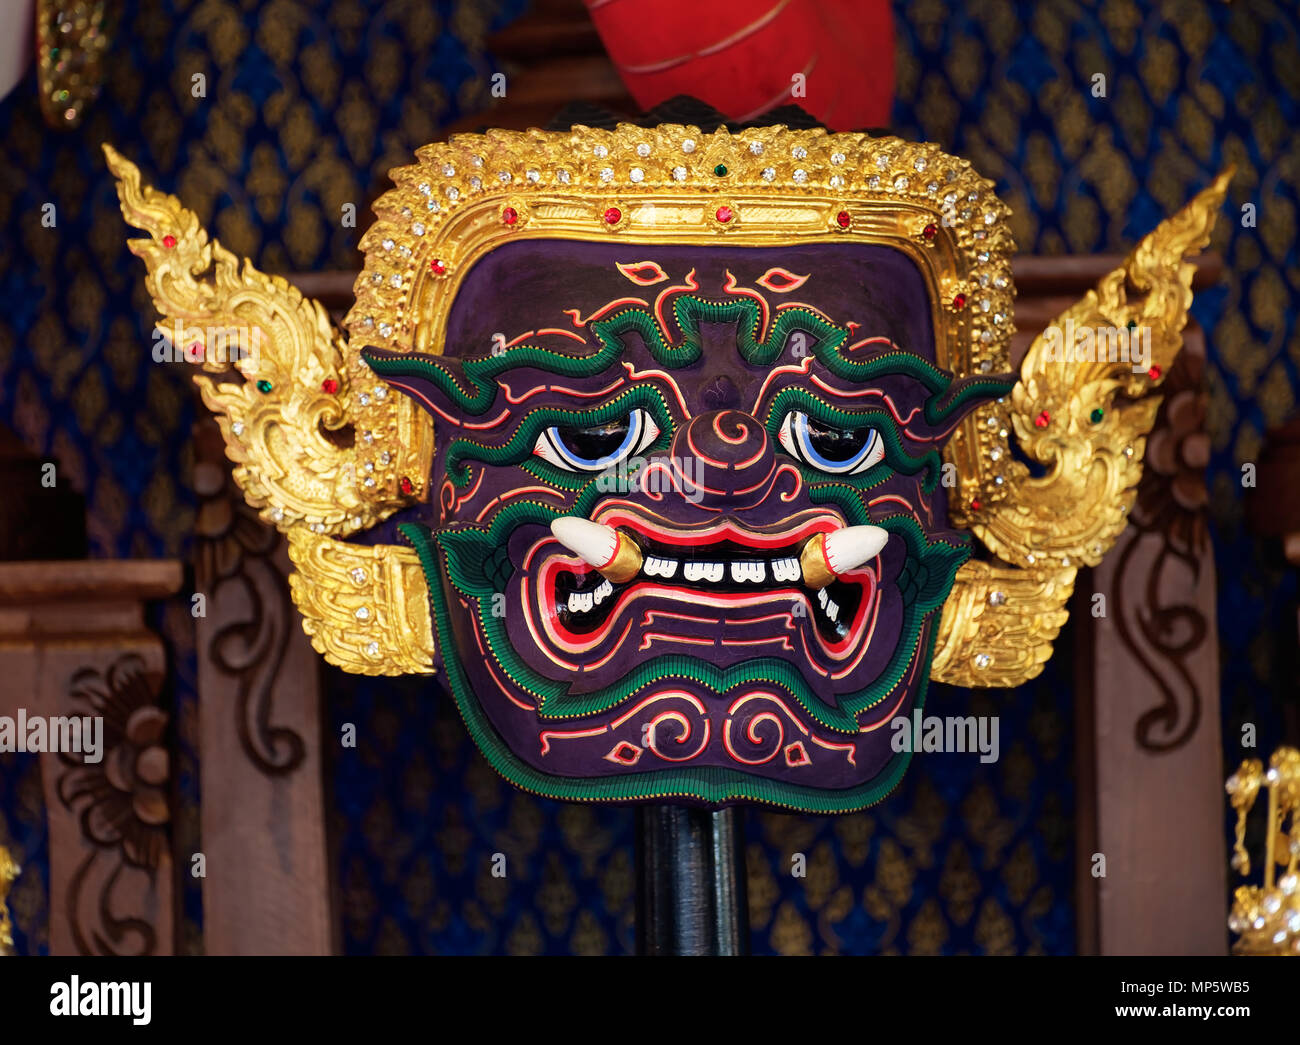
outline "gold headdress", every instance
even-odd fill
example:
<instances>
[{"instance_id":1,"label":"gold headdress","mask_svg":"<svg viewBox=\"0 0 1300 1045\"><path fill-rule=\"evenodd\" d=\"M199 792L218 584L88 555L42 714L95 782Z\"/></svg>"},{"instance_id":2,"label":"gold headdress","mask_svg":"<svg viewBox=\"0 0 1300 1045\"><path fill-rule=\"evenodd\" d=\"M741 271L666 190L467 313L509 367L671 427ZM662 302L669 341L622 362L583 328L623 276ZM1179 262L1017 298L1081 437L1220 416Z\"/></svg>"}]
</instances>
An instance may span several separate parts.
<instances>
[{"instance_id":1,"label":"gold headdress","mask_svg":"<svg viewBox=\"0 0 1300 1045\"><path fill-rule=\"evenodd\" d=\"M1225 784L1231 804L1238 814L1232 867L1243 876L1251 873L1251 860L1244 844L1247 818L1261 790L1267 793L1267 818L1265 826L1265 850L1262 885L1237 887L1229 919L1229 928L1240 937L1233 950L1246 954L1300 954L1300 822L1300 751L1283 746L1272 754L1267 772L1259 759L1246 759ZM1278 877L1276 868L1284 868Z\"/></svg>"},{"instance_id":2,"label":"gold headdress","mask_svg":"<svg viewBox=\"0 0 1300 1045\"><path fill-rule=\"evenodd\" d=\"M434 642L423 576L414 552L396 545L358 546L340 540L425 497L433 439L428 417L374 376L359 354L366 344L438 355L451 302L465 273L492 248L519 237L645 243L724 241L744 245L853 240L896 247L916 263L930 291L938 364L960 376L1008 370L1013 298L1007 209L968 164L927 143L774 127L732 133L672 125L646 129L624 124L612 132L579 127L565 133L490 131L424 147L415 165L393 171L396 188L378 200L346 337L332 329L321 306L219 247L178 200L141 186L138 169L106 146L127 221L150 236L130 243L148 267L148 286L180 352L192 349L205 402L218 418L240 487L264 519L287 533L296 569L292 591L316 650L345 671L400 675L432 670ZM1228 182L1226 174L1138 244L1127 260L1060 318L1077 326L1151 330L1151 370L1135 374L1128 361L1062 362L1044 337L1034 340L1012 394L969 415L944 450L959 479L949 510L996 558L964 564L942 613L931 677L955 684L1013 686L1035 676L1050 655L1079 566L1096 564L1125 525L1159 398L1144 395L1175 359L1191 298L1192 255L1205 245ZM229 369L212 331L238 344L243 384L209 376ZM1008 440L1012 430L1024 453L1048 466L1040 479L1011 457Z\"/></svg>"}]
</instances>

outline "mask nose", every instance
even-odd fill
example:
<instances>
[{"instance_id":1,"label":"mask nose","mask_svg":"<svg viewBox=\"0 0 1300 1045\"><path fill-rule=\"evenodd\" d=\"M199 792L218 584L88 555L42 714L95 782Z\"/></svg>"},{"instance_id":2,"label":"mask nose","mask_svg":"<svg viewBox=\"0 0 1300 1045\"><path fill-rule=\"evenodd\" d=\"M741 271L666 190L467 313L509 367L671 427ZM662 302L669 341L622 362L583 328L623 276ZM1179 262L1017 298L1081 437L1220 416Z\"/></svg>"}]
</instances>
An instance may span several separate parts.
<instances>
[{"instance_id":1,"label":"mask nose","mask_svg":"<svg viewBox=\"0 0 1300 1045\"><path fill-rule=\"evenodd\" d=\"M736 510L752 507L765 497L776 462L771 443L763 426L751 415L735 410L720 410L697 415L674 438L672 451L690 494L703 505L718 510Z\"/></svg>"}]
</instances>

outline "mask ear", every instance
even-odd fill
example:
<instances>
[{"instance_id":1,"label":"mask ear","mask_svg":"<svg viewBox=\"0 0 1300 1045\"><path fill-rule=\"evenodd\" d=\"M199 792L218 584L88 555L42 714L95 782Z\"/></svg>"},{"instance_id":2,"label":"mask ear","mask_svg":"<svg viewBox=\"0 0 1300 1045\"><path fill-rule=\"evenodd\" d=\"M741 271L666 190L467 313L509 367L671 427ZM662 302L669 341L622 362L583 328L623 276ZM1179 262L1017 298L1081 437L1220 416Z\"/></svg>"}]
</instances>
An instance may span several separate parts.
<instances>
[{"instance_id":1,"label":"mask ear","mask_svg":"<svg viewBox=\"0 0 1300 1045\"><path fill-rule=\"evenodd\" d=\"M457 415L479 415L487 411L496 397L498 386L494 380L477 372L482 369L483 360L465 361L455 357L416 355L366 345L361 351L362 357L374 372L392 387L408 396L436 419L458 423Z\"/></svg>"}]
</instances>

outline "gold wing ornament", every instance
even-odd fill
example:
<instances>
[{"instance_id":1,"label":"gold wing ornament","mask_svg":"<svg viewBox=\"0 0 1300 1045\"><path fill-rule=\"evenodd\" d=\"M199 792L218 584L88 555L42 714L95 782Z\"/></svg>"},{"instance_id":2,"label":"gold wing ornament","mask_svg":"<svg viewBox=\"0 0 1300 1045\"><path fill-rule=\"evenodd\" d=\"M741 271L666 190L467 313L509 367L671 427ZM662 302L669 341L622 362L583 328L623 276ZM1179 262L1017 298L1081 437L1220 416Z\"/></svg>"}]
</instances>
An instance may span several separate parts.
<instances>
[{"instance_id":1,"label":"gold wing ornament","mask_svg":"<svg viewBox=\"0 0 1300 1045\"><path fill-rule=\"evenodd\" d=\"M489 131L423 147L415 164L391 172L397 187L379 199L348 324L357 349L332 326L323 307L222 249L176 199L141 185L137 168L106 146L127 221L150 235L129 245L148 265L148 287L176 346L198 345L196 381L221 427L239 486L264 519L287 533L294 567L291 590L314 646L331 663L351 672L390 675L432 671L435 653L426 586L415 554L404 546L352 544L343 539L426 497L434 437L429 419L370 372L358 350L368 344L439 355L450 306L463 274L494 247L519 235L652 244L714 241L722 234L738 245L837 241L847 237L894 247L915 260L931 292L938 363L960 376L1005 371L1012 332L1009 213L971 166L932 144L780 127L705 133L691 126L620 127L612 131L578 127L563 133ZM992 555L962 566L942 613L931 675L940 682L1011 687L1039 674L1063 622L1078 567L1098 563L1124 526L1159 399L1151 394L1180 348L1194 266L1186 259L1206 244L1230 176L1226 173L1141 242L1128 259L1059 319L1057 328L1137 331L1150 345L1150 361L1061 359L1058 341L1036 338L1010 395L966 417L944 451L960 478L949 511ZM1048 467L1041 479L1010 457L1011 432L1027 454ZM239 345L232 373L219 348Z\"/></svg>"},{"instance_id":2,"label":"gold wing ornament","mask_svg":"<svg viewBox=\"0 0 1300 1045\"><path fill-rule=\"evenodd\" d=\"M941 619L931 677L955 685L1015 686L1040 674L1067 612L1078 566L1098 564L1125 526L1141 475L1146 439L1162 399L1149 391L1160 383L1179 352L1192 296L1193 257L1207 245L1233 171L1227 170L1180 211L1145 237L1121 264L1033 340L1010 396L971 415L946 449L947 458L957 465L961 495L951 509L955 525L967 528L1000 561L969 561L960 568ZM1048 468L1040 479L1008 454L1000 441L1010 428L1023 452Z\"/></svg>"}]
</instances>

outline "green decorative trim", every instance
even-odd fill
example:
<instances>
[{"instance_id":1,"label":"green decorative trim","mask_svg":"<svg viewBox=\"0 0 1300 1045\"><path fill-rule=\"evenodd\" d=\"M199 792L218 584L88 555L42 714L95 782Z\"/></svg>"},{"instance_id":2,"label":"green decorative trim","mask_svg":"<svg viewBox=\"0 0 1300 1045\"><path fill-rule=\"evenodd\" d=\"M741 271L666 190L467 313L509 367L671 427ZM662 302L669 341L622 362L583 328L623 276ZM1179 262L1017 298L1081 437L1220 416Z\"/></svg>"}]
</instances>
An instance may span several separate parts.
<instances>
[{"instance_id":1,"label":"green decorative trim","mask_svg":"<svg viewBox=\"0 0 1300 1045\"><path fill-rule=\"evenodd\" d=\"M422 524L405 524L397 527L419 556L430 595L433 620L441 649L448 651L444 664L451 692L472 739L496 771L523 791L554 799L596 803L691 799L715 805L747 801L803 813L826 815L852 812L877 804L896 788L910 762L912 751L897 752L875 778L856 787L835 791L758 778L740 771L715 767L668 769L650 774L644 772L597 778L568 778L542 772L517 758L506 746L471 691L464 668L457 656L438 564L437 543L431 531ZM915 707L922 710L927 694L935 631L931 627L925 640L924 659Z\"/></svg>"}]
</instances>

